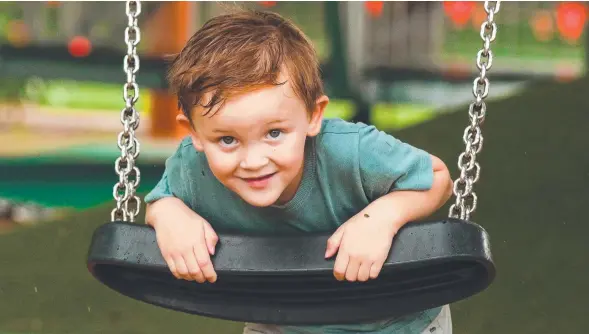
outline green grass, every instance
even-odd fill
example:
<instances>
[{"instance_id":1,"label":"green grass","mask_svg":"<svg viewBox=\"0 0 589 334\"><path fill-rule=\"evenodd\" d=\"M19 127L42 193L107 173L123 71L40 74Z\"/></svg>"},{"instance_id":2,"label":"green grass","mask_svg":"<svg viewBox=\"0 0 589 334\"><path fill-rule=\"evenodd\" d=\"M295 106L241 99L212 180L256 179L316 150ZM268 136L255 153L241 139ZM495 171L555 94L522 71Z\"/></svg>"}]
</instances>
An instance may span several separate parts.
<instances>
[{"instance_id":1,"label":"green grass","mask_svg":"<svg viewBox=\"0 0 589 334\"><path fill-rule=\"evenodd\" d=\"M418 124L432 119L441 114L433 109L435 108L414 104L393 104L381 103L375 105L372 110L371 119L371 123L378 127L393 130L398 130Z\"/></svg>"},{"instance_id":2,"label":"green grass","mask_svg":"<svg viewBox=\"0 0 589 334\"><path fill-rule=\"evenodd\" d=\"M124 107L123 94L123 83L119 85L95 82L87 82L68 80L29 80L24 89L24 98L44 106L56 107L56 110L63 109L76 109L80 112L101 110L119 114ZM149 90L140 88L140 98L137 104L137 108L142 111L149 110L150 105L149 94Z\"/></svg>"},{"instance_id":3,"label":"green grass","mask_svg":"<svg viewBox=\"0 0 589 334\"><path fill-rule=\"evenodd\" d=\"M589 102L586 98L589 80L582 80L568 84L553 84L534 87L521 95L489 103L487 120L484 126L485 145L479 159L482 165L481 180L474 186L480 200L474 218L489 231L498 272L497 279L488 290L468 300L453 305L454 332L485 334L510 333L526 334L539 333L582 333L586 331L586 311L589 307L587 278L589 274L586 257L589 252L587 214L589 156L586 151ZM0 237L0 331L27 333L83 334L100 333L148 334L165 332L210 334L241 333L241 324L186 315L143 304L121 296L97 283L85 269L85 256L93 230L106 221L112 205L108 203L65 220ZM462 132L468 120L463 106L460 111L393 133L399 138L426 149L446 161L453 175L457 176L456 159L463 147ZM438 215L446 215L447 205Z\"/></svg>"}]
</instances>

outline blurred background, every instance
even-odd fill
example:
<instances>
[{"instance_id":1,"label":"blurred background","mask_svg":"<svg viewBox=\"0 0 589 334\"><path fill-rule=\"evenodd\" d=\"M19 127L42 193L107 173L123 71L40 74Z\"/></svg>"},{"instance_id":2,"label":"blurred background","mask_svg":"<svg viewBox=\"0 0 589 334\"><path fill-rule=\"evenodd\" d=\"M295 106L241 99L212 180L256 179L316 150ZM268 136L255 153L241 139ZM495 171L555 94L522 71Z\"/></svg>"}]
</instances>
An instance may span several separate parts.
<instances>
[{"instance_id":1,"label":"blurred background","mask_svg":"<svg viewBox=\"0 0 589 334\"><path fill-rule=\"evenodd\" d=\"M124 2L0 2L0 334L29 333L154 333L169 329L179 333L240 333L241 324L184 315L126 299L94 281L85 268L85 257L93 229L109 220L113 206L112 188L118 179L114 171L123 98L126 13ZM496 20L499 27L496 41L492 45L494 60L489 76L488 118L483 127L485 145L479 159L482 166L481 181L474 186L480 199L474 219L491 233L499 278L486 292L453 306L455 333L588 333L584 318L589 307L589 271L586 210L589 169L586 132L589 127L587 93L587 5L583 2L528 2L503 2ZM483 44L478 32L486 16L482 2L457 1L437 2L305 2L273 1L233 2L172 2L144 1L139 21L141 31L139 85L141 186L139 192L149 191L160 178L164 163L184 134L175 126L176 101L166 90L164 57L180 50L188 38L210 18L235 5L274 11L292 19L312 40L320 56L326 89L331 99L327 115L373 124L444 159L455 178L459 175L455 160L463 149L462 134L468 122L468 104L473 101L472 83L478 72L474 61Z\"/></svg>"}]
</instances>

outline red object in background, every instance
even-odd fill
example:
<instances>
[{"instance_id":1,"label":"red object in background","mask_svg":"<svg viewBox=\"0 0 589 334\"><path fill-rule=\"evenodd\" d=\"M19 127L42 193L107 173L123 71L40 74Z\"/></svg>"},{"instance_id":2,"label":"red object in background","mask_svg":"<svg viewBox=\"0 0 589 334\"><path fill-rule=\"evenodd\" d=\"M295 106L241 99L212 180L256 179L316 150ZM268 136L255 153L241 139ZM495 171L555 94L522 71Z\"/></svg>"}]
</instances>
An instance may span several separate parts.
<instances>
[{"instance_id":1,"label":"red object in background","mask_svg":"<svg viewBox=\"0 0 589 334\"><path fill-rule=\"evenodd\" d=\"M261 6L269 8L274 6L276 5L276 1L259 1L259 2Z\"/></svg>"},{"instance_id":2,"label":"red object in background","mask_svg":"<svg viewBox=\"0 0 589 334\"><path fill-rule=\"evenodd\" d=\"M446 14L457 27L462 27L468 23L475 8L475 3L471 1L443 1L443 7Z\"/></svg>"},{"instance_id":3,"label":"red object in background","mask_svg":"<svg viewBox=\"0 0 589 334\"><path fill-rule=\"evenodd\" d=\"M89 40L85 37L81 36L77 36L72 38L68 44L68 50L71 55L75 57L84 57L89 55L91 51L91 44Z\"/></svg>"},{"instance_id":4,"label":"red object in background","mask_svg":"<svg viewBox=\"0 0 589 334\"><path fill-rule=\"evenodd\" d=\"M472 27L476 30L480 30L482 23L487 20L487 14L484 8L484 4L476 4L473 7L471 18Z\"/></svg>"},{"instance_id":5,"label":"red object in background","mask_svg":"<svg viewBox=\"0 0 589 334\"><path fill-rule=\"evenodd\" d=\"M383 11L384 3L383 1L364 1L365 9L371 17L379 17L381 16Z\"/></svg>"},{"instance_id":6,"label":"red object in background","mask_svg":"<svg viewBox=\"0 0 589 334\"><path fill-rule=\"evenodd\" d=\"M566 3L562 3L557 6L556 15L556 22L558 30L562 37L569 42L576 42L582 35L587 18L587 9L584 4L575 2L570 2Z\"/></svg>"}]
</instances>

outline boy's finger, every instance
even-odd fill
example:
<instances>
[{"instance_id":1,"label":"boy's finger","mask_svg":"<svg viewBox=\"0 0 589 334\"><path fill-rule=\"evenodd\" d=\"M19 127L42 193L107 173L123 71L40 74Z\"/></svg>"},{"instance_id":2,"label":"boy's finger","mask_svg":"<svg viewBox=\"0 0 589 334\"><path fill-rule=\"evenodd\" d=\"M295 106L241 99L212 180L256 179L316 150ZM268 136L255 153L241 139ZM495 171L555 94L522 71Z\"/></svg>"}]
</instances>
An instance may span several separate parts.
<instances>
[{"instance_id":1,"label":"boy's finger","mask_svg":"<svg viewBox=\"0 0 589 334\"><path fill-rule=\"evenodd\" d=\"M372 262L367 261L362 263L358 271L358 273L357 280L363 282L367 281L370 277L370 273L372 265Z\"/></svg>"},{"instance_id":2,"label":"boy's finger","mask_svg":"<svg viewBox=\"0 0 589 334\"><path fill-rule=\"evenodd\" d=\"M357 280L358 272L360 268L361 264L359 260L351 258L350 258L346 271L345 277L347 281L353 282Z\"/></svg>"},{"instance_id":3,"label":"boy's finger","mask_svg":"<svg viewBox=\"0 0 589 334\"><path fill-rule=\"evenodd\" d=\"M372 279L376 279L378 276L381 270L384 263L385 262L374 262L371 267L370 270L370 278Z\"/></svg>"},{"instance_id":4,"label":"boy's finger","mask_svg":"<svg viewBox=\"0 0 589 334\"><path fill-rule=\"evenodd\" d=\"M171 273L178 279L180 279L181 278L178 273L176 266L173 259L170 257L166 257L165 260Z\"/></svg>"},{"instance_id":5,"label":"boy's finger","mask_svg":"<svg viewBox=\"0 0 589 334\"><path fill-rule=\"evenodd\" d=\"M216 282L217 276L214 270L211 259L206 246L205 243L203 243L194 246L193 249L196 256L196 259L205 279L212 283Z\"/></svg>"},{"instance_id":6,"label":"boy's finger","mask_svg":"<svg viewBox=\"0 0 589 334\"><path fill-rule=\"evenodd\" d=\"M326 249L325 258L329 258L333 256L337 251L340 245L343 238L344 232L343 224L339 229L337 229L327 241L327 245Z\"/></svg>"},{"instance_id":7,"label":"boy's finger","mask_svg":"<svg viewBox=\"0 0 589 334\"><path fill-rule=\"evenodd\" d=\"M210 256L215 254L215 248L217 243L219 239L218 236L212 227L208 222L204 222L204 229L205 239Z\"/></svg>"},{"instance_id":8,"label":"boy's finger","mask_svg":"<svg viewBox=\"0 0 589 334\"><path fill-rule=\"evenodd\" d=\"M337 256L335 261L334 268L334 276L337 280L341 281L344 279L347 268L348 267L349 257L346 252L340 252Z\"/></svg>"},{"instance_id":9,"label":"boy's finger","mask_svg":"<svg viewBox=\"0 0 589 334\"><path fill-rule=\"evenodd\" d=\"M175 265L177 269L178 274L181 279L190 280L192 280L188 273L188 270L186 265L182 256L175 256L173 257Z\"/></svg>"},{"instance_id":10,"label":"boy's finger","mask_svg":"<svg viewBox=\"0 0 589 334\"><path fill-rule=\"evenodd\" d=\"M204 283L205 279L203 274L198 264L194 253L190 252L189 254L185 254L184 256L184 260L186 264L188 269L188 273L191 278L200 283Z\"/></svg>"}]
</instances>

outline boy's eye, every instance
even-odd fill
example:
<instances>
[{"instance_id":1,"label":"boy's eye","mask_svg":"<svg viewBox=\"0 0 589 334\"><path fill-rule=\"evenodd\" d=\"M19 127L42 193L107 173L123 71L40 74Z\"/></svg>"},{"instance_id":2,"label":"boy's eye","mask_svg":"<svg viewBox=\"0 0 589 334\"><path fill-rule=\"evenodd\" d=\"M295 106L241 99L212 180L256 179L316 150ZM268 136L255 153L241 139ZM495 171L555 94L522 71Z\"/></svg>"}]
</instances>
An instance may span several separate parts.
<instances>
[{"instance_id":1,"label":"boy's eye","mask_svg":"<svg viewBox=\"0 0 589 334\"><path fill-rule=\"evenodd\" d=\"M229 136L225 136L221 138L221 143L226 145L230 145L234 143L235 139L233 137Z\"/></svg>"},{"instance_id":2,"label":"boy's eye","mask_svg":"<svg viewBox=\"0 0 589 334\"><path fill-rule=\"evenodd\" d=\"M279 130L273 129L275 130L272 130L268 133L270 137L274 139L279 137L282 132Z\"/></svg>"}]
</instances>

